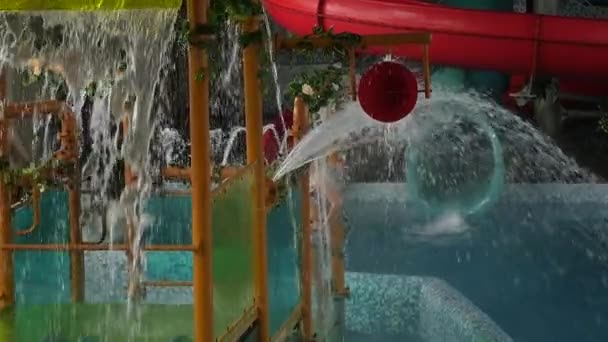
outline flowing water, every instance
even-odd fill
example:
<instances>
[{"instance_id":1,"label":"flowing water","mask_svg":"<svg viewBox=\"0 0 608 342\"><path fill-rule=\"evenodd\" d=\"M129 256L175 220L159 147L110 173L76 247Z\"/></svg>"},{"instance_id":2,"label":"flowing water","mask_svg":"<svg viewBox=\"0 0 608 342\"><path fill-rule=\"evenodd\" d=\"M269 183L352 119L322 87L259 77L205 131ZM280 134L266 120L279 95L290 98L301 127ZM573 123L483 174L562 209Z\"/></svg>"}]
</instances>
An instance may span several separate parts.
<instances>
[{"instance_id":1,"label":"flowing water","mask_svg":"<svg viewBox=\"0 0 608 342\"><path fill-rule=\"evenodd\" d=\"M269 56L270 61L275 93L275 99L277 108L282 127L282 132L287 132L286 124L282 112L283 105L281 96L282 96L281 88L279 80L279 74L274 47L274 42L271 23L270 19L264 7L264 23L266 35L266 42L265 47ZM287 135L285 135L279 144L279 155L284 157L284 155L287 151ZM276 127L275 129L275 136L276 134Z\"/></svg>"},{"instance_id":2,"label":"flowing water","mask_svg":"<svg viewBox=\"0 0 608 342\"><path fill-rule=\"evenodd\" d=\"M406 254L408 250L429 245L440 250L442 246L463 240L464 246L478 224L468 216L477 217L492 208L502 194L504 183L595 183L597 178L564 154L553 142L524 120L481 95L471 91L458 93L443 91L435 85L432 99L420 103L413 113L399 122L389 125L375 122L365 114L357 103L347 104L344 109L326 118L296 145L278 169L274 179L278 179L308 164L318 196L316 204L319 229L315 235L317 265L319 274L315 277L331 284L330 254L321 246L331 244L327 221L332 204L328 200L328 183L364 183L405 181L405 186L368 184L364 204L348 203L351 212L361 212L350 225L350 215L345 213L346 226L357 228L356 241L351 243L346 257L354 260L348 265L359 265L367 258L366 250L383 251L388 255ZM349 307L354 312L347 317L347 325L359 329L366 326L361 315L374 314L363 309L368 300L366 292L353 297ZM328 303L322 303L324 287L319 285L316 289L317 310L315 314L321 324L331 323ZM346 158L345 170L341 174L324 160L332 153L338 153ZM368 236L379 236L399 242L376 245L358 238ZM582 248L604 255L595 248L596 244L591 237ZM580 229L577 234L596 237L594 229ZM377 229L393 227L396 221L409 223L395 228L398 232ZM361 223L365 216L375 217L367 220L377 222L370 226ZM376 195L374 186L390 194L390 199L384 198L381 191ZM397 258L392 261L409 265L420 261L406 262ZM514 232L509 238L517 240L521 231ZM406 320L405 316L397 315L389 319ZM375 333L362 339L380 338ZM384 262L368 260L366 265ZM330 326L323 326L324 331L332 330ZM386 272L391 273L388 267L380 267ZM452 305L443 304L447 311ZM398 340L393 336L385 340Z\"/></svg>"},{"instance_id":3,"label":"flowing water","mask_svg":"<svg viewBox=\"0 0 608 342\"><path fill-rule=\"evenodd\" d=\"M350 178L365 178L365 182L404 181L409 185L402 198L420 206L419 212L437 217L431 224L413 229L411 233L424 238L445 235L460 234L467 230L462 217L488 209L500 196L504 183L591 183L597 180L594 175L581 168L549 139L528 123L504 108L474 92L456 93L444 92L436 88L432 99L419 105L414 112L399 122L390 125L378 123L367 116L357 103L351 103L310 132L292 151L277 171L275 179L337 151L346 156L347 177L337 180L345 183Z\"/></svg>"},{"instance_id":4,"label":"flowing water","mask_svg":"<svg viewBox=\"0 0 608 342\"><path fill-rule=\"evenodd\" d=\"M80 134L90 135L92 149L84 161L83 174L87 190L94 195L89 198L91 210L83 209L85 222L103 221L104 209L110 208L107 212L109 224L121 225L120 232L123 236L127 216L135 227L133 264L126 266L130 269L126 296L130 303L139 300L134 289L139 287L145 267L142 250L142 237L151 220L141 211L151 191L151 176L147 169L151 162L149 148L158 118L153 108L154 96L161 69L167 63L166 52L168 44L173 37L173 31L177 10L125 10L118 11L80 12L60 11L38 12L0 12L0 69L9 68L20 70L46 82L47 94L53 90L66 89L67 104L77 118ZM113 205L110 196L114 167L119 160L127 162L138 177L137 184L123 191L119 199ZM121 270L104 255L97 253L87 253L86 259L87 269L93 272L110 267L105 289L121 290L114 281ZM96 86L90 109L86 110L87 89L93 82ZM118 127L122 116L128 116L129 126L123 138ZM138 327L134 324L129 335L138 334ZM87 112L91 115L88 124L81 114ZM111 236L110 241L117 240Z\"/></svg>"},{"instance_id":5,"label":"flowing water","mask_svg":"<svg viewBox=\"0 0 608 342\"><path fill-rule=\"evenodd\" d=\"M217 125L224 130L230 130L232 127L244 125L244 117L243 113L244 103L243 98L242 61L242 49L239 43L240 31L239 23L229 21L225 24L225 28L219 34L218 40L219 46L211 52L212 64L211 70L214 74L211 78L210 96L212 121L217 121Z\"/></svg>"},{"instance_id":6,"label":"flowing water","mask_svg":"<svg viewBox=\"0 0 608 342\"><path fill-rule=\"evenodd\" d=\"M365 149L365 145L381 143L396 148L400 152L406 153L407 145L415 146L425 156L425 161L433 159L438 163L457 160L461 165L458 170L468 170L480 163L474 158L485 158L491 152L486 141L485 146L480 135L486 134L483 127L472 127L467 121L484 120L497 136L503 148L507 182L593 181L596 177L580 167L551 141L530 124L493 102L474 92L456 93L442 91L436 88L432 98L428 102L419 104L417 108L403 120L393 124L381 124L368 117L363 111L358 103L349 103L343 109L315 128L297 144L278 170L274 178L279 179L286 174L312 161L326 156L332 153L357 149ZM367 160L364 158L360 159L355 156L349 162L351 167L364 166ZM436 174L448 181L453 181L452 174ZM402 156L390 155L386 159L387 164L397 158ZM448 165L438 165L434 167L445 171ZM406 174L405 169L390 171ZM476 145L480 148L472 148Z\"/></svg>"}]
</instances>

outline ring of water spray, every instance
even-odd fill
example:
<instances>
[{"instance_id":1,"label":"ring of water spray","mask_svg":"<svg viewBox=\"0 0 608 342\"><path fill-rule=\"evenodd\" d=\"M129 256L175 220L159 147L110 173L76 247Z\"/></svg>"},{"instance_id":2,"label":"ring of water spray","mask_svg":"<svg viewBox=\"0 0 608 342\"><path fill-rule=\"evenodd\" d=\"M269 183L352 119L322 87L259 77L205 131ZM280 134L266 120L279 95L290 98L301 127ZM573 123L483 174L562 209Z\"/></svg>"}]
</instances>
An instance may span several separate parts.
<instances>
[{"instance_id":1,"label":"ring of water spray","mask_svg":"<svg viewBox=\"0 0 608 342\"><path fill-rule=\"evenodd\" d=\"M466 119L477 125L485 134L491 145L491 149L493 162L493 171L485 190L481 195L474 195L471 200L461 198L454 200L438 201L434 201L424 197L421 193L421 182L418 169L420 166L419 156L420 152L416 144L412 144L408 149L406 157L406 173L408 197L416 203L422 203L429 210L435 212L457 212L465 215L469 215L480 212L486 209L496 202L502 191L505 175L504 159L502 146L496 133L484 118L477 115L467 115ZM431 128L421 140L430 136Z\"/></svg>"}]
</instances>

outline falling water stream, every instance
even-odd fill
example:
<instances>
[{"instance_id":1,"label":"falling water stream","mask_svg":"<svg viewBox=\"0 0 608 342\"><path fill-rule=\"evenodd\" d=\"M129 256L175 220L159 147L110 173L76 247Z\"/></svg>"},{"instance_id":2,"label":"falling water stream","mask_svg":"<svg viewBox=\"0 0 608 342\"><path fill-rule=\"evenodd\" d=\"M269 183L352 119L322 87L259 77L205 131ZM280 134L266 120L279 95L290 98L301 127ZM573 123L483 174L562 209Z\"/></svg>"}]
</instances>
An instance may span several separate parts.
<instances>
[{"instance_id":1,"label":"falling water stream","mask_svg":"<svg viewBox=\"0 0 608 342\"><path fill-rule=\"evenodd\" d=\"M160 70L167 62L166 49L173 36L173 31L177 10L122 10L116 11L76 12L66 11L31 12L0 12L0 67L27 71L37 77L50 79L59 76L67 87L67 104L77 118L80 132L90 132L93 148L83 166L83 177L88 191L94 194L92 208L110 208L107 215L113 223L122 225L115 228L124 236L124 217L130 217L135 228L133 265L128 266L131 270L127 288L127 296L130 304L138 300L132 290L140 285L145 265L142 249L142 236L150 220L141 212L150 193L152 183L150 173L146 171L150 161L149 148L157 118L153 109L154 91L158 83ZM110 205L109 191L114 165L120 160L127 162L138 177L137 185L124 190L115 205ZM86 268L93 271L110 267L110 278L104 281L104 289L120 289L120 285L114 283L115 275L125 270L118 270L116 264L107 260L108 256L97 253L86 253ZM97 83L91 109L89 125L83 126L82 114L87 93L86 89L93 82ZM123 142L119 147L118 125L123 115L127 115L130 123ZM129 335L134 336L139 334L137 325L132 325ZM87 290L87 296L94 301L98 293ZM96 216L104 215L100 209Z\"/></svg>"},{"instance_id":2,"label":"falling water stream","mask_svg":"<svg viewBox=\"0 0 608 342\"><path fill-rule=\"evenodd\" d=\"M455 93L442 91L436 87L432 99L427 103L419 104L414 112L399 122L389 125L379 123L371 119L363 112L358 103L351 103L311 131L291 152L279 168L275 176L275 180L311 162L323 163L321 158L340 151L347 156L347 169L365 172L383 170L375 173L381 177L375 181L385 181L396 178L406 182L408 191L402 194L403 199L420 206L421 211L437 217L435 224L415 228L410 233L427 238L444 235L459 234L466 228L462 217L488 208L499 198L504 183L592 183L598 181L594 175L580 167L551 141L531 125L504 108L474 92Z\"/></svg>"},{"instance_id":3,"label":"falling water stream","mask_svg":"<svg viewBox=\"0 0 608 342\"><path fill-rule=\"evenodd\" d=\"M455 93L435 88L433 96L427 103L422 103L406 118L394 124L381 124L368 117L363 111L358 103L350 103L311 131L300 143L296 145L278 170L274 178L279 179L288 173L310 162L329 155L334 152L363 148L368 144L380 142L405 147L410 144L419 144L425 155L438 155L450 151L450 158L464 160L479 157L479 153L487 153L488 149L464 149L463 145L471 144L470 138L477 136L475 132L466 133L465 128L456 124L463 118L483 118L496 133L503 145L505 163L507 168L506 179L511 182L534 178L536 182L547 181L592 181L596 178L587 171L579 167L574 160L568 157L551 141L530 124L524 121L510 111L474 92ZM452 145L438 146L427 139L428 134L450 133ZM362 164L367 161L353 159L349 163ZM393 170L402 173L406 170ZM471 161L467 167L473 166Z\"/></svg>"}]
</instances>

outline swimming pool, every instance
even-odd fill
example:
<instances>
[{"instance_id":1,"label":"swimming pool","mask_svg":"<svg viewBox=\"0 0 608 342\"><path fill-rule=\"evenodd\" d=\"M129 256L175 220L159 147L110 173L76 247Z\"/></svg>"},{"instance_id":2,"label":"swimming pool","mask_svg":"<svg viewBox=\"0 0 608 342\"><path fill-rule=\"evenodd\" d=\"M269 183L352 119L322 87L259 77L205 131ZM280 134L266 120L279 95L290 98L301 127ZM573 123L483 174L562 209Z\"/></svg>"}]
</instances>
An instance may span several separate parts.
<instances>
[{"instance_id":1,"label":"swimming pool","mask_svg":"<svg viewBox=\"0 0 608 342\"><path fill-rule=\"evenodd\" d=\"M350 227L346 249L347 270L353 272L410 277L427 277L438 281L465 297L515 341L599 342L608 340L608 266L607 262L608 240L606 233L608 226L608 185L588 184L533 184L507 186L499 202L485 213L462 218L445 218L429 217L406 200L406 184L387 184L359 183L350 186L346 194L345 209ZM384 335L384 341L401 341L408 331L391 331L375 331ZM428 231L419 227L434 227L446 232L457 232L446 236L432 236L421 234ZM420 316L419 310L410 309L411 314Z\"/></svg>"},{"instance_id":2,"label":"swimming pool","mask_svg":"<svg viewBox=\"0 0 608 342\"><path fill-rule=\"evenodd\" d=\"M608 185L573 184L507 185L500 201L486 212L461 219L429 217L405 199L405 184L357 183L347 187L345 195L345 212L350 226L346 245L347 283L352 293L346 301L346 341L429 341L433 342L510 341L602 342L608 340L608 273L605 231L608 220ZM18 252L16 257L21 331L32 331L31 327L47 326L45 337L50 332L64 333L70 336L109 336L107 330L122 336L133 333L130 329L135 323L125 318L126 256L121 252L86 252L86 305L69 306L68 258L65 253ZM297 303L299 294L298 251L296 247L299 219L294 213L299 212L298 194L294 193L285 205L279 206L269 216L269 254L272 329L277 330L283 319ZM150 289L140 319L140 337L191 336L191 288ZM150 202L151 210L161 218L153 229L170 229L170 234L151 234L152 243L188 240L189 232L189 198L154 197ZM157 253L148 253L147 278L153 279L191 280L191 260L188 253ZM42 221L50 225L30 238L36 241L61 241L67 220L61 214L52 220L43 211ZM56 213L65 211L65 194L48 192L43 198L43 207L53 207ZM423 235L429 225L454 234L445 236Z\"/></svg>"}]
</instances>

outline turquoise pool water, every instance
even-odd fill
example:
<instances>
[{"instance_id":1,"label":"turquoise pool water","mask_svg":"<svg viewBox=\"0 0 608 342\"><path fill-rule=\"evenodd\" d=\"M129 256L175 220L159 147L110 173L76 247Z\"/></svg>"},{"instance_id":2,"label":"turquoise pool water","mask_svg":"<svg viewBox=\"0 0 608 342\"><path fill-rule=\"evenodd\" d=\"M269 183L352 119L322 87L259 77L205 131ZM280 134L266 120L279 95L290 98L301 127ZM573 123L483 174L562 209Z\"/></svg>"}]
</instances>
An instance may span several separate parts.
<instances>
[{"instance_id":1,"label":"turquoise pool water","mask_svg":"<svg viewBox=\"0 0 608 342\"><path fill-rule=\"evenodd\" d=\"M301 223L300 214L300 194L295 190L283 204L271 210L268 217L269 292L271 327L272 332L277 331L296 307L300 300L299 244L298 240ZM53 252L17 252L15 256L15 270L18 306L27 307L40 304L53 306L70 301L69 274L69 259L67 253ZM126 303L126 255L122 252L85 252L86 302L91 303ZM158 196L150 199L147 211L155 217L154 223L145 234L146 243L163 244L191 243L191 201L189 197L168 197ZM17 243L39 243L50 242L61 243L67 241L67 195L63 192L50 191L43 194L41 203L42 225L30 236L17 238ZM162 252L147 252L145 280L192 281L192 261L190 253ZM192 291L190 287L156 288L147 289L146 304L164 304L187 305L192 303ZM31 207L16 212L13 222L16 230L28 228L31 223ZM54 331L65 319L58 312L57 317L46 320L43 328ZM230 299L220 295L215 298L217 306ZM90 316L95 314L88 310L83 310ZM191 331L184 331L185 336ZM230 296L229 290L224 294Z\"/></svg>"},{"instance_id":2,"label":"turquoise pool water","mask_svg":"<svg viewBox=\"0 0 608 342\"><path fill-rule=\"evenodd\" d=\"M608 341L608 185L587 184L567 185L562 184L518 185L507 186L499 202L485 213L464 218L428 217L405 199L405 184L355 184L349 188L345 203L350 228L346 250L348 271L398 276L405 280L414 277L427 277L438 280L463 297L482 312L515 341L594 342ZM399 329L377 326L375 331L354 331L371 342L374 334L382 334L382 341L401 341L408 334L408 330L416 330L421 318L420 307L402 304L406 309L399 315L415 317ZM460 232L452 235L425 235L426 230L420 227L431 227L430 232ZM443 310L449 310L453 306L447 303Z\"/></svg>"},{"instance_id":3,"label":"turquoise pool water","mask_svg":"<svg viewBox=\"0 0 608 342\"><path fill-rule=\"evenodd\" d=\"M430 341L434 342L507 341L605 342L608 338L608 270L607 261L608 185L508 185L497 204L485 213L455 220L442 221L426 215L407 202L404 184L353 184L347 188L345 213L350 226L346 247L347 281L352 293L346 302L346 341ZM299 252L296 248L300 221L296 214L299 210L298 196L295 192L292 201L272 211L269 218L269 251L271 317L274 332L299 300ZM69 301L67 255L60 253L21 253L16 254L19 302L45 304ZM125 301L125 258L122 252L86 254L87 301L93 303ZM150 206L159 218L150 231L149 242L158 243L189 241L189 199L159 198L152 199ZM148 253L147 279L189 280L191 261L188 253ZM192 292L189 288L150 289L145 300L149 303L190 304ZM63 241L66 221L62 214L47 218L43 209L43 221L48 225L26 241ZM49 193L42 207L52 206L56 213L65 210L65 193ZM458 232L451 235L424 235L419 228L439 223L450 228L430 231ZM29 225L24 217L22 226Z\"/></svg>"}]
</instances>

